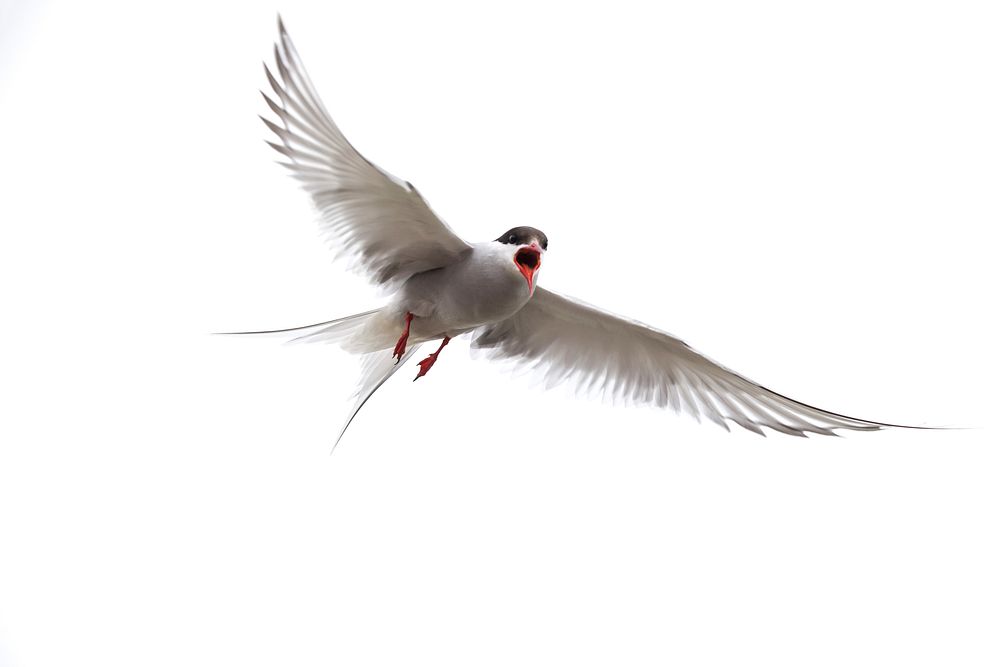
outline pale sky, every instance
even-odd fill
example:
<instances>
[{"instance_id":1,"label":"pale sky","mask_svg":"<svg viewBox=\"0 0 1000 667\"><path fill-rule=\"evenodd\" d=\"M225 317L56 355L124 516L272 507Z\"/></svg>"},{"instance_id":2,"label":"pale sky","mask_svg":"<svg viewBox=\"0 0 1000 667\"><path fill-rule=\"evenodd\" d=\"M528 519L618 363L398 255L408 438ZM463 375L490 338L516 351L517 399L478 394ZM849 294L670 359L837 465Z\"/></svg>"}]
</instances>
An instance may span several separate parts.
<instances>
[{"instance_id":1,"label":"pale sky","mask_svg":"<svg viewBox=\"0 0 1000 667\"><path fill-rule=\"evenodd\" d=\"M3 328L0 364L0 665L796 665L996 665L1000 622L1000 452L995 428L997 183L1000 175L999 11L992 2L906 3L877 0L811 7L792 2L610 3L603 7L529 3L172 3L148 9L133 3L4 4L0 69ZM352 143L371 160L414 185L461 236L484 241L522 223L544 229L551 242L540 284L672 332L709 356L785 395L847 415L896 423L979 427L966 431L848 434L843 438L760 437L652 410L605 406L469 357L467 341L455 340L420 383L401 371L369 401L333 456L328 456L357 378L356 360L336 348L209 337L211 331L302 325L372 308L381 297L329 257L307 198L274 162L257 115L279 9L325 104Z\"/></svg>"}]
</instances>

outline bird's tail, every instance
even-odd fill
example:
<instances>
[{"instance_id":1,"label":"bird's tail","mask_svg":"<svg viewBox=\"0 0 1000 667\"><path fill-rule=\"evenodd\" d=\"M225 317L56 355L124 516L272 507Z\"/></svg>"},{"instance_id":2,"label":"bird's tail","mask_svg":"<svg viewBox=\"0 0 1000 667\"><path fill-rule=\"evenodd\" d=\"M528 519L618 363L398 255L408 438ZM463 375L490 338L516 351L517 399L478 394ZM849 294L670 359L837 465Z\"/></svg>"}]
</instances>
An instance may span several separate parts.
<instances>
[{"instance_id":1,"label":"bird's tail","mask_svg":"<svg viewBox=\"0 0 1000 667\"><path fill-rule=\"evenodd\" d=\"M292 328L275 330L235 332L226 332L218 335L236 335L275 338L291 343L315 342L336 344L351 353L363 354L392 348L402 329L402 321L398 322L383 308L368 311L320 323Z\"/></svg>"},{"instance_id":2,"label":"bird's tail","mask_svg":"<svg viewBox=\"0 0 1000 667\"><path fill-rule=\"evenodd\" d=\"M420 348L420 342L409 347L398 363L392 355L383 350L365 354L362 358L362 373L356 393L356 403L338 435L331 451L337 446L355 417L371 396L399 369L404 366L406 361Z\"/></svg>"},{"instance_id":3,"label":"bird's tail","mask_svg":"<svg viewBox=\"0 0 1000 667\"><path fill-rule=\"evenodd\" d=\"M261 331L231 332L221 335L239 335L275 338L291 343L310 342L333 343L352 353L361 354L362 375L356 392L356 402L334 443L335 448L358 413L372 395L419 349L421 341L411 339L411 344L398 363L390 351L398 339L404 325L404 319L394 315L392 309L382 308L316 324L286 329Z\"/></svg>"}]
</instances>

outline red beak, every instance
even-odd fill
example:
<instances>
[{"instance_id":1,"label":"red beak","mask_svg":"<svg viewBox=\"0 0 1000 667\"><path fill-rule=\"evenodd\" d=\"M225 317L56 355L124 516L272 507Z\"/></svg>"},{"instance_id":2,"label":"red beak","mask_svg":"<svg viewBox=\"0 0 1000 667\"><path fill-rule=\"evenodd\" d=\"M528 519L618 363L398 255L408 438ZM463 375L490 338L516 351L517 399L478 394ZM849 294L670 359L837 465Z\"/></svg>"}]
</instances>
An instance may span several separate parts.
<instances>
[{"instance_id":1,"label":"red beak","mask_svg":"<svg viewBox=\"0 0 1000 667\"><path fill-rule=\"evenodd\" d=\"M515 253L514 263L527 281L529 289L529 295L533 294L533 279L534 275L540 267L541 263L541 252L536 244L532 243L530 246L522 248Z\"/></svg>"}]
</instances>

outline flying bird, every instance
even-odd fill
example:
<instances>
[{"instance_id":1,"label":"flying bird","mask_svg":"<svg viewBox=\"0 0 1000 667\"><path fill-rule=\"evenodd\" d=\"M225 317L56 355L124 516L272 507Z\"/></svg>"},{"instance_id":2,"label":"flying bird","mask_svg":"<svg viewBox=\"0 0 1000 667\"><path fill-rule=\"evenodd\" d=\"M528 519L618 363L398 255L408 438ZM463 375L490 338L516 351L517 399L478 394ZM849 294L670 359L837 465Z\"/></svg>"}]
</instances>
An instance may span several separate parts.
<instances>
[{"instance_id":1,"label":"flying bird","mask_svg":"<svg viewBox=\"0 0 1000 667\"><path fill-rule=\"evenodd\" d=\"M437 342L437 348L417 364L416 381L431 370L452 338L470 333L472 348L536 370L548 386L564 383L602 391L605 397L682 411L729 429L728 421L763 436L763 428L801 437L808 433L834 435L837 429L872 431L896 425L855 418L820 409L776 393L711 360L669 333L613 314L537 285L550 243L545 233L528 225L511 228L490 241L471 243L462 239L436 215L413 185L397 178L368 161L346 140L319 98L279 16L274 54L276 74L265 64L265 77L273 94L261 91L274 119L261 117L276 139L267 143L283 157L280 161L302 185L319 211L322 234L336 253L392 296L384 307L330 321L292 329L238 333L280 335L293 340L333 343L363 358L356 403L339 434L334 447L370 396L427 342Z\"/></svg>"}]
</instances>

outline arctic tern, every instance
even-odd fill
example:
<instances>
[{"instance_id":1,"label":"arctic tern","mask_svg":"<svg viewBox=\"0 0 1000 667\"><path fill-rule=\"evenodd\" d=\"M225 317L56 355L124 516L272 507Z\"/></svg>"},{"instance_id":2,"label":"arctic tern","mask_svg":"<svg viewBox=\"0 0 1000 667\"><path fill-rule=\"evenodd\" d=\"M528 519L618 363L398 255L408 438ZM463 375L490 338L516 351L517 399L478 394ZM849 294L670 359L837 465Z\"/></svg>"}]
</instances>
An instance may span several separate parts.
<instances>
[{"instance_id":1,"label":"arctic tern","mask_svg":"<svg viewBox=\"0 0 1000 667\"><path fill-rule=\"evenodd\" d=\"M279 141L269 143L310 196L319 212L322 234L338 255L393 296L384 307L330 321L292 329L238 333L282 335L293 340L335 343L350 353L362 355L362 373L356 404L336 439L335 447L364 403L424 342L440 341L436 350L419 362L415 381L429 372L452 337L471 333L473 349L486 351L489 356L527 365L540 373L547 386L568 382L584 389L599 389L606 397L681 411L708 419L729 430L727 420L763 436L763 427L791 435L836 435L835 429L873 431L896 425L848 417L802 403L767 389L707 358L672 335L537 286L549 242L544 232L529 226L516 226L488 242L467 243L436 216L416 189L369 162L344 137L321 102L279 17L274 55L277 77L265 63L265 75L274 96L261 92L278 122L261 117Z\"/></svg>"}]
</instances>

